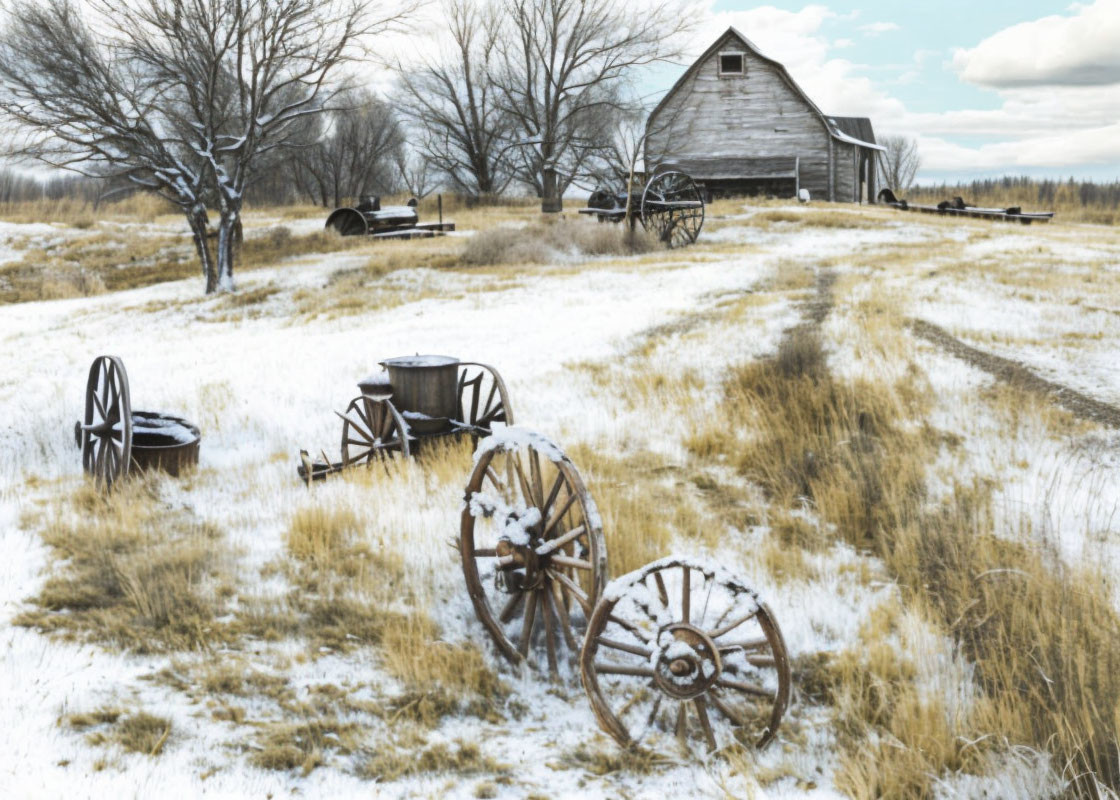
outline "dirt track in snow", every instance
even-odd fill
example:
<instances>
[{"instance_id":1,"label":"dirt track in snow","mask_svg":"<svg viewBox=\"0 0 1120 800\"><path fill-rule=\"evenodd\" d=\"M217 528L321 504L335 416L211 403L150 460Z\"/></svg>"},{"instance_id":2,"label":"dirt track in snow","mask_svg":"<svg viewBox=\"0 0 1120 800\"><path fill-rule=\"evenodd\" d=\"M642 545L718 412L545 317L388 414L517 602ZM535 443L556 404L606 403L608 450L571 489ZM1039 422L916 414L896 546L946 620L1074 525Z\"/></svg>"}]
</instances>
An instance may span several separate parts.
<instances>
[{"instance_id":1,"label":"dirt track in snow","mask_svg":"<svg viewBox=\"0 0 1120 800\"><path fill-rule=\"evenodd\" d=\"M990 374L1000 380L1047 397L1080 418L1096 422L1120 430L1120 408L1093 398L1067 386L1047 380L1017 361L1005 358L974 348L953 336L941 327L921 319L915 319L910 321L910 327L916 335L936 345L956 357Z\"/></svg>"}]
</instances>

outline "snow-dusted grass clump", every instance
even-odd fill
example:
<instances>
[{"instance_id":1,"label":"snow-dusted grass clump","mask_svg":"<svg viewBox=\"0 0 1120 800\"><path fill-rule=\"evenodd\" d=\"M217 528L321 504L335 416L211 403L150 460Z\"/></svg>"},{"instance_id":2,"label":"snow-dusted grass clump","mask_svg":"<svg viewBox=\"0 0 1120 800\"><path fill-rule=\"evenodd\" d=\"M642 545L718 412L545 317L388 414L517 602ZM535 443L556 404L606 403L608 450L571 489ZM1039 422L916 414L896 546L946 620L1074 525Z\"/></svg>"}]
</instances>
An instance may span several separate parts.
<instances>
[{"instance_id":1,"label":"snow-dusted grass clump","mask_svg":"<svg viewBox=\"0 0 1120 800\"><path fill-rule=\"evenodd\" d=\"M588 219L566 220L561 219L535 223L521 228L499 227L477 233L468 240L463 249L462 262L467 265L478 266L506 264L544 264L585 260L595 257L632 255L652 252L660 247L655 236L645 231L640 225L631 230L622 224L597 224Z\"/></svg>"}]
</instances>

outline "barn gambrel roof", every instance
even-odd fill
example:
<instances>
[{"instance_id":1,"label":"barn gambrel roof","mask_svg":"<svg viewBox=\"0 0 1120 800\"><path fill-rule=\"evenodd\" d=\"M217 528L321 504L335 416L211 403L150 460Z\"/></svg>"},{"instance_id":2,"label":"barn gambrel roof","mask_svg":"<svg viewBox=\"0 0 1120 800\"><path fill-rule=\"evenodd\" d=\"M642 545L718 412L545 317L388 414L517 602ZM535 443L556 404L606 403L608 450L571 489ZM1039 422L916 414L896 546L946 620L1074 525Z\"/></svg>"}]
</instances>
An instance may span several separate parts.
<instances>
[{"instance_id":1,"label":"barn gambrel roof","mask_svg":"<svg viewBox=\"0 0 1120 800\"><path fill-rule=\"evenodd\" d=\"M831 117L824 114L793 79L783 64L763 54L753 42L732 26L713 43L685 72L674 84L650 114L649 119L653 118L676 92L694 75L701 65L711 57L730 35L735 37L754 55L774 67L792 91L802 99L821 120L825 128L833 138L843 142L882 151L884 148L876 143L869 118L851 117Z\"/></svg>"}]
</instances>

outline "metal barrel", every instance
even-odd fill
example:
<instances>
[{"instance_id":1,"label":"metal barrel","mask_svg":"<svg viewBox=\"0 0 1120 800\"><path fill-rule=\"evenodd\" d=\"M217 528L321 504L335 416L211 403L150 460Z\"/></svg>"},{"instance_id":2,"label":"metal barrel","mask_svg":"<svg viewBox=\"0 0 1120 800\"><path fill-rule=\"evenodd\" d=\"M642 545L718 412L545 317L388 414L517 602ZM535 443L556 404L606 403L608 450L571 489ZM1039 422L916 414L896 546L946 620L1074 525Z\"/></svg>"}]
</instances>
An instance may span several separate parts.
<instances>
[{"instance_id":1,"label":"metal barrel","mask_svg":"<svg viewBox=\"0 0 1120 800\"><path fill-rule=\"evenodd\" d=\"M379 363L388 370L394 405L418 432L426 432L422 428L429 428L417 414L441 421L441 428L451 425L449 421L456 416L458 401L458 380L459 358L439 355L416 355L391 358Z\"/></svg>"},{"instance_id":2,"label":"metal barrel","mask_svg":"<svg viewBox=\"0 0 1120 800\"><path fill-rule=\"evenodd\" d=\"M132 411L133 433L131 456L133 461L140 469L159 469L177 477L184 467L197 465L199 457L200 432L197 426L183 418L156 412Z\"/></svg>"}]
</instances>

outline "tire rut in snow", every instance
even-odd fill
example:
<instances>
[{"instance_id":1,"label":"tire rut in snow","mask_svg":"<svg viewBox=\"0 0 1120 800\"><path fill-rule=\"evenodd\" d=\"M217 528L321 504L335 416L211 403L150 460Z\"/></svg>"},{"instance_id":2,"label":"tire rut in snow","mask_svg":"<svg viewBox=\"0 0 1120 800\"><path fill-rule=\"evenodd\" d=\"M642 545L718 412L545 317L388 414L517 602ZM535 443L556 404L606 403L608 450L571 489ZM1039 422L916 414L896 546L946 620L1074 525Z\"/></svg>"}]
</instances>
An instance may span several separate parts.
<instances>
[{"instance_id":1,"label":"tire rut in snow","mask_svg":"<svg viewBox=\"0 0 1120 800\"><path fill-rule=\"evenodd\" d=\"M1008 383L1045 396L1065 408L1077 417L1120 429L1120 408L1098 400L1069 387L1043 378L1019 362L992 354L967 345L940 327L924 320L912 319L909 323L911 330L918 336L940 347L952 355Z\"/></svg>"},{"instance_id":2,"label":"tire rut in snow","mask_svg":"<svg viewBox=\"0 0 1120 800\"><path fill-rule=\"evenodd\" d=\"M833 286L836 280L836 273L831 270L824 270L817 273L815 284L815 292L813 296L802 304L803 318L801 322L783 331L783 343L788 343L805 334L819 334L820 328L834 306Z\"/></svg>"}]
</instances>

